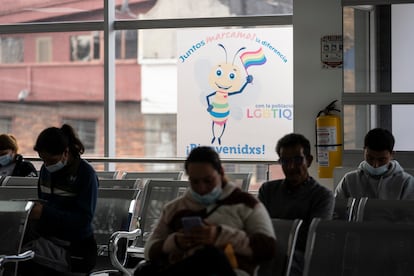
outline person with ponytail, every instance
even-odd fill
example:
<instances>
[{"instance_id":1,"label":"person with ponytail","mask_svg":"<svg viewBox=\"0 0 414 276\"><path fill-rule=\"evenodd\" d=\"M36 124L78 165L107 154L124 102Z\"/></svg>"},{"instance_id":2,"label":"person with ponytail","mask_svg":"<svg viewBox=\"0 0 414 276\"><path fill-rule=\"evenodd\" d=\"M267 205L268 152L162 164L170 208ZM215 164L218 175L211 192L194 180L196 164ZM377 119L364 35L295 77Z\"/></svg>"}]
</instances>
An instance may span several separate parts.
<instances>
[{"instance_id":1,"label":"person with ponytail","mask_svg":"<svg viewBox=\"0 0 414 276\"><path fill-rule=\"evenodd\" d=\"M35 252L35 259L24 263L21 275L63 275L68 272L88 273L92 270L96 262L97 247L93 231L92 220L94 216L97 201L98 179L95 171L91 165L81 157L85 150L83 145L70 125L64 123L61 128L51 127L44 129L37 138L34 149L44 162L40 170L38 186L38 193L39 201L36 201L29 217L29 230L25 238L25 242L41 241L46 240L60 243L66 251L67 256L58 258L68 262L63 264L55 263L51 260L45 263L44 258L36 258L36 255L44 254Z\"/></svg>"}]
</instances>

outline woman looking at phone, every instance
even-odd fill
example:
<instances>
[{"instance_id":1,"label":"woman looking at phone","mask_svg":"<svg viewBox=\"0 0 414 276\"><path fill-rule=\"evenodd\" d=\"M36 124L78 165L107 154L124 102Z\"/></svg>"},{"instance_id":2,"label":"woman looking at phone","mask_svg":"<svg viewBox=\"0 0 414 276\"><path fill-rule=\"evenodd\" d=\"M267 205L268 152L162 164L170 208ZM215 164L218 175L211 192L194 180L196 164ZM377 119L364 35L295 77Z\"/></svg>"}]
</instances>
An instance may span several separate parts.
<instances>
[{"instance_id":1,"label":"woman looking at phone","mask_svg":"<svg viewBox=\"0 0 414 276\"><path fill-rule=\"evenodd\" d=\"M219 156L212 147L197 147L191 151L185 163L185 169L189 178L190 186L185 194L166 205L156 226L145 247L145 255L146 259L158 264L161 268L157 275L206 275L252 275L257 265L271 258L275 249L275 236L270 218L264 206L253 196L246 192L241 191L238 187L227 181Z\"/></svg>"}]
</instances>

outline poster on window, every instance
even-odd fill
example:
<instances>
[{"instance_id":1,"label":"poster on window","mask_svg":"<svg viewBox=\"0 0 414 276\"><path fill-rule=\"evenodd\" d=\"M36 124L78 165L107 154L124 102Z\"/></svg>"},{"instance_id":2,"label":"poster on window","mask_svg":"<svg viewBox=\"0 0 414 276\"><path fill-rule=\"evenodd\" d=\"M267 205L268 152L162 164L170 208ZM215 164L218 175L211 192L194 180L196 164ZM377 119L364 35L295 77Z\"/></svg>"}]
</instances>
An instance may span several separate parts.
<instances>
[{"instance_id":1,"label":"poster on window","mask_svg":"<svg viewBox=\"0 0 414 276\"><path fill-rule=\"evenodd\" d=\"M284 135L293 131L293 34L291 26L273 28L258 28L183 30L177 32L178 51L177 80L178 91L177 106L177 156L184 157L195 147L202 145L214 147L222 158L265 160L276 160L275 147L277 140Z\"/></svg>"}]
</instances>

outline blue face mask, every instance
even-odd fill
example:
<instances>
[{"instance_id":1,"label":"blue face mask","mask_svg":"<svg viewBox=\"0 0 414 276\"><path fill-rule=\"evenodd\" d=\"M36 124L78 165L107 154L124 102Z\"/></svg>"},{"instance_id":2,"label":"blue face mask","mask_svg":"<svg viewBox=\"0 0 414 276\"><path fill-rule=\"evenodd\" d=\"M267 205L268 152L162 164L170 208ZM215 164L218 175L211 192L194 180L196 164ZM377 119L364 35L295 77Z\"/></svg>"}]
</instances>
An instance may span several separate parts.
<instances>
[{"instance_id":1,"label":"blue face mask","mask_svg":"<svg viewBox=\"0 0 414 276\"><path fill-rule=\"evenodd\" d=\"M66 164L66 160L65 162L60 161L52 165L46 166L45 168L51 173L58 171L63 168Z\"/></svg>"},{"instance_id":2,"label":"blue face mask","mask_svg":"<svg viewBox=\"0 0 414 276\"><path fill-rule=\"evenodd\" d=\"M10 164L13 160L13 156L10 154L6 154L1 156L0 157L0 165L2 166L6 166Z\"/></svg>"},{"instance_id":3,"label":"blue face mask","mask_svg":"<svg viewBox=\"0 0 414 276\"><path fill-rule=\"evenodd\" d=\"M215 187L211 192L204 195L201 195L197 193L190 188L191 194L194 200L198 202L203 205L209 205L215 203L219 198L222 192L222 189L220 185L219 185Z\"/></svg>"},{"instance_id":4,"label":"blue face mask","mask_svg":"<svg viewBox=\"0 0 414 276\"><path fill-rule=\"evenodd\" d=\"M366 171L368 171L368 173L375 176L379 176L382 175L388 171L388 168L389 164L386 164L382 166L375 168L371 166L368 162L364 162L363 166Z\"/></svg>"}]
</instances>

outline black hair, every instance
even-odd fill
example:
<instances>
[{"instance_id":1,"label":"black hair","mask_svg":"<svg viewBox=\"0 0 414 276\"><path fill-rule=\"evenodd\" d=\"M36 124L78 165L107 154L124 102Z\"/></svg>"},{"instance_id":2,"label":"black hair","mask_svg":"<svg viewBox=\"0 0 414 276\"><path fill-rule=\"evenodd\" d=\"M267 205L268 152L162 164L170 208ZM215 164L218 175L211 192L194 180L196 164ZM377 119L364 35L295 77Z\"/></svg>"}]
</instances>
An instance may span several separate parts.
<instances>
[{"instance_id":1,"label":"black hair","mask_svg":"<svg viewBox=\"0 0 414 276\"><path fill-rule=\"evenodd\" d=\"M302 134L292 133L291 133L284 136L277 142L276 149L277 154L280 156L280 152L281 148L293 147L297 145L299 145L303 147L303 151L305 156L307 157L311 156L311 152L310 143L308 139L304 136Z\"/></svg>"},{"instance_id":2,"label":"black hair","mask_svg":"<svg viewBox=\"0 0 414 276\"><path fill-rule=\"evenodd\" d=\"M221 173L222 173L222 164L220 158L218 154L212 147L204 146L200 146L193 149L192 150L188 156L185 162L185 170L188 171L188 167L189 163L207 163L211 164L214 169Z\"/></svg>"},{"instance_id":3,"label":"black hair","mask_svg":"<svg viewBox=\"0 0 414 276\"><path fill-rule=\"evenodd\" d=\"M63 124L61 128L54 127L50 127L45 129L41 132L37 138L34 150L38 152L45 152L54 155L61 154L68 148L71 154L76 157L81 155L85 152L84 146L77 136L76 132L74 130L71 126L67 124Z\"/></svg>"},{"instance_id":4,"label":"black hair","mask_svg":"<svg viewBox=\"0 0 414 276\"><path fill-rule=\"evenodd\" d=\"M393 134L388 130L383 128L374 128L369 131L366 135L364 139L364 148L367 148L371 150L377 151L381 151L386 150L390 152L393 152L395 141Z\"/></svg>"}]
</instances>

